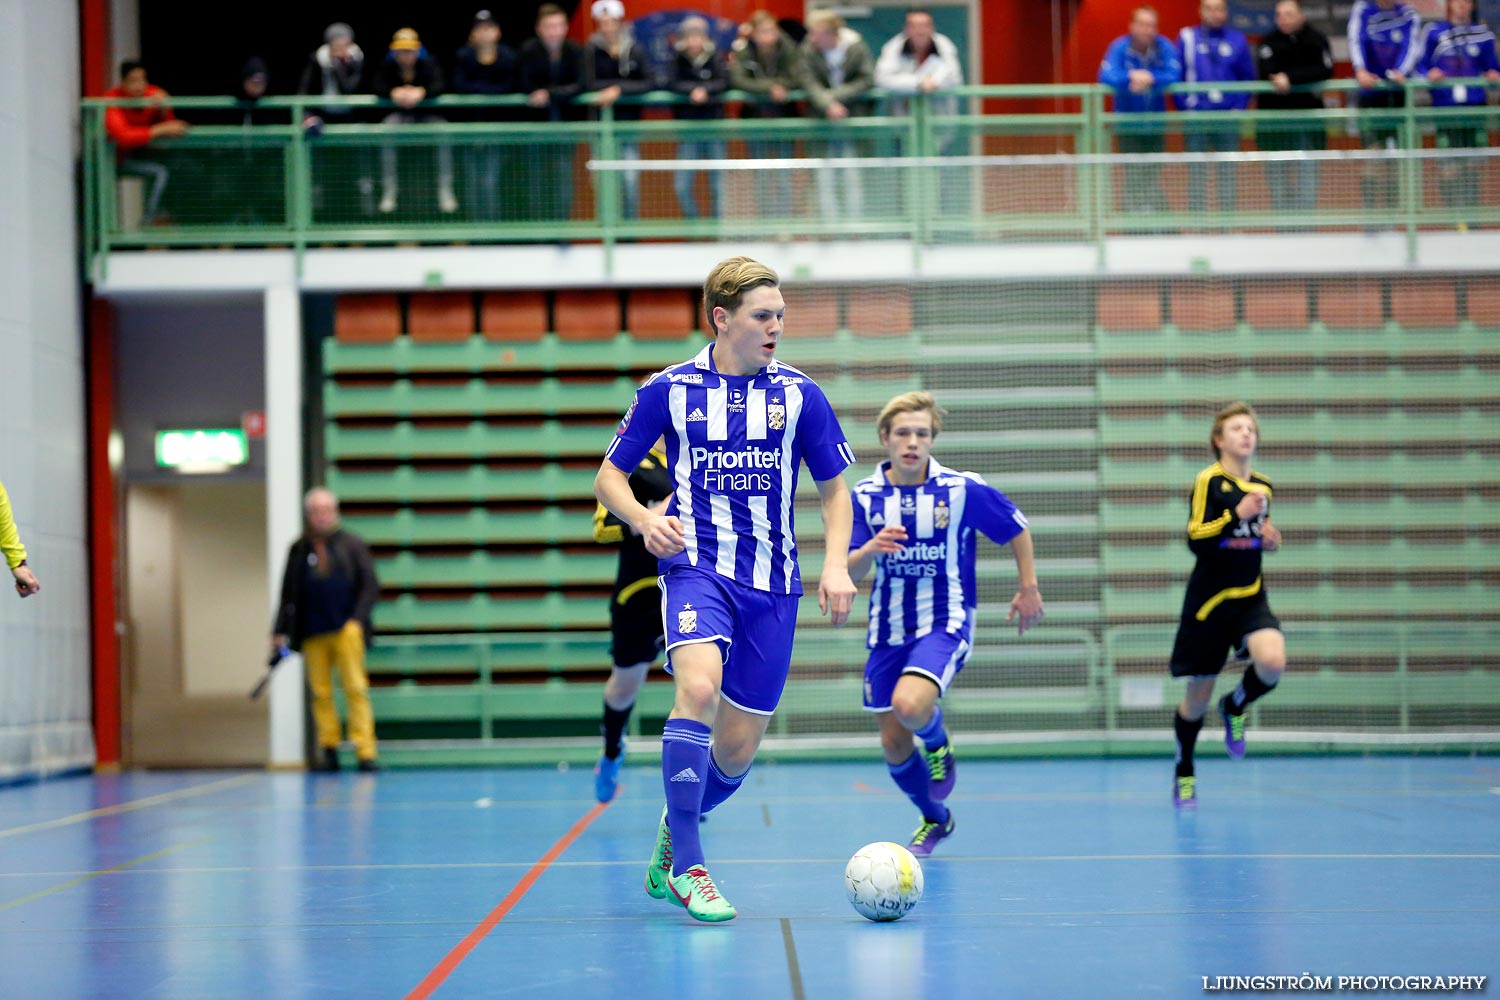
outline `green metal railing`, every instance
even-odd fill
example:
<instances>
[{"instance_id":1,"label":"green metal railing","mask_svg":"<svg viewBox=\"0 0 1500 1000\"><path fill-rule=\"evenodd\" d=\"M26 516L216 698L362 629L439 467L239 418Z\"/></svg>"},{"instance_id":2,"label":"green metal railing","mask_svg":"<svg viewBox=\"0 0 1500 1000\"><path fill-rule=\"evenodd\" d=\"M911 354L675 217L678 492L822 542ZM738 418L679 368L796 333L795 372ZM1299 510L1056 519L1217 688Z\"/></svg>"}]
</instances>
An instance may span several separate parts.
<instances>
[{"instance_id":1,"label":"green metal railing","mask_svg":"<svg viewBox=\"0 0 1500 1000\"><path fill-rule=\"evenodd\" d=\"M687 120L659 117L682 100L662 91L623 103L645 105L643 120L580 97L575 122L477 121L525 116L524 97L442 97L419 110L457 120L419 124L376 124L393 107L374 98L270 97L255 106L273 124L240 125L243 108L225 98L178 98L173 109L196 126L185 136L121 154L107 137L105 110L144 102L85 99L82 118L85 248L95 274L115 249L171 247L359 244L745 238L788 234L889 236L925 243L956 239L1103 240L1112 234L1244 227L1297 230L1322 227L1398 226L1412 235L1423 226L1500 223L1500 197L1479 197L1476 204L1445 204L1435 176L1479 167L1491 154L1483 149L1424 149L1427 145L1488 144L1500 107L1438 108L1420 104L1426 81L1412 81L1404 108L1363 111L1348 106L1296 112L1114 113L1107 88L1097 85L973 87L911 99L909 115L873 114L836 123L812 118ZM1324 196L1310 212L1287 213L1250 190L1265 191L1259 170L1324 158ZM1238 145L1276 136L1316 135L1333 153L1181 153L1200 137L1226 134ZM1219 169L1241 182L1237 199L1185 205L1183 169ZM121 183L121 167L137 159L157 163L169 174L156 218L133 218L146 182ZM818 173L841 167L838 195L863 187L858 211L827 212ZM301 124L310 112L338 105L364 121L309 130ZM1133 204L1131 185L1152 174L1173 195L1157 204ZM1165 148L1163 155L1114 155L1117 140L1146 137ZM1395 149L1361 157L1347 153L1375 132L1391 137ZM1362 201L1354 178L1382 172L1379 205ZM1224 91L1270 92L1266 84L1175 86L1171 92ZM701 217L689 218L675 189L680 174L694 182L688 200ZM698 170L673 163L684 143L697 143ZM1333 81L1315 89L1344 97L1355 88L1350 81ZM443 211L444 187L456 194L457 209ZM391 186L400 190L400 204L383 197ZM889 95L872 97L878 113ZM727 103L750 99L731 91Z\"/></svg>"}]
</instances>

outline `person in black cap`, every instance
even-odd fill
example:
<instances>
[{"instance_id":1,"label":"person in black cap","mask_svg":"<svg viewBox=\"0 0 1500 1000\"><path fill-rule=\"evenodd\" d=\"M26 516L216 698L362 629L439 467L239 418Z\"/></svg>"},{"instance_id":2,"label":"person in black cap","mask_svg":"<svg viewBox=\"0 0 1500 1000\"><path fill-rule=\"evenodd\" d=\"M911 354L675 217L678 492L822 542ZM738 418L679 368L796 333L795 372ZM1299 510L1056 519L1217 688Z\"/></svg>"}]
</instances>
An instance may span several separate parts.
<instances>
[{"instance_id":1,"label":"person in black cap","mask_svg":"<svg viewBox=\"0 0 1500 1000\"><path fill-rule=\"evenodd\" d=\"M517 92L517 57L515 51L503 42L501 26L491 12L487 8L475 14L466 45L456 52L452 87L455 93L492 96L510 95ZM509 148L489 139L464 149L466 196L472 219L494 222L501 218L501 178L509 175ZM473 108L452 117L471 121L504 121L512 118L504 107Z\"/></svg>"}]
</instances>

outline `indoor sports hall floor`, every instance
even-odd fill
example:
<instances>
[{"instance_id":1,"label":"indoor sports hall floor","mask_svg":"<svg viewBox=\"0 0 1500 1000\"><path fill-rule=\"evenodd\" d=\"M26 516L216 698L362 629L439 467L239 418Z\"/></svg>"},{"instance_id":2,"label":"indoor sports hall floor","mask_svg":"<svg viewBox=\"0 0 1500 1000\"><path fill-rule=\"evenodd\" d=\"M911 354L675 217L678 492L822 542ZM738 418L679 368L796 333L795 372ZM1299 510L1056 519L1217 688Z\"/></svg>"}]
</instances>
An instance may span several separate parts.
<instances>
[{"instance_id":1,"label":"indoor sports hall floor","mask_svg":"<svg viewBox=\"0 0 1500 1000\"><path fill-rule=\"evenodd\" d=\"M878 764L758 764L745 788L703 826L710 867L741 917L725 925L700 925L640 888L660 806L660 772L648 763L627 769L627 787L610 807L594 808L586 769L421 770L339 775L203 772L81 777L0 789L0 997L15 998L210 998L591 997L775 998L1202 997L1204 975L1500 975L1500 757L1254 758L1203 762L1197 813L1176 814L1169 801L1169 764L1159 760L963 761L953 801L959 831L926 866L926 898L905 921L877 926L857 916L843 899L843 860L868 840L905 839L914 817Z\"/></svg>"}]
</instances>

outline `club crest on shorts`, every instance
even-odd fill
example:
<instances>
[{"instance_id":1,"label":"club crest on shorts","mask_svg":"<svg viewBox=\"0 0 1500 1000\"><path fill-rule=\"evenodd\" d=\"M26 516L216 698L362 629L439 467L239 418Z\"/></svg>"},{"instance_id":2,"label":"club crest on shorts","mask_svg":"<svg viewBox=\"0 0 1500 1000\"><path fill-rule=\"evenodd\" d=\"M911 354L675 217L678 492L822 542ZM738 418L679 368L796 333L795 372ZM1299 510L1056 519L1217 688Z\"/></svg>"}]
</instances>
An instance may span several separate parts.
<instances>
[{"instance_id":1,"label":"club crest on shorts","mask_svg":"<svg viewBox=\"0 0 1500 1000\"><path fill-rule=\"evenodd\" d=\"M677 621L678 623L678 631L683 634L696 632L697 624L697 611L692 609L690 604L684 604L683 610L679 612Z\"/></svg>"},{"instance_id":2,"label":"club crest on shorts","mask_svg":"<svg viewBox=\"0 0 1500 1000\"><path fill-rule=\"evenodd\" d=\"M767 406L767 423L769 428L773 430L781 430L785 427L786 407L778 400L774 400Z\"/></svg>"},{"instance_id":3,"label":"club crest on shorts","mask_svg":"<svg viewBox=\"0 0 1500 1000\"><path fill-rule=\"evenodd\" d=\"M933 510L935 528L940 529L944 529L948 528L950 521L950 509L944 501L939 501Z\"/></svg>"}]
</instances>

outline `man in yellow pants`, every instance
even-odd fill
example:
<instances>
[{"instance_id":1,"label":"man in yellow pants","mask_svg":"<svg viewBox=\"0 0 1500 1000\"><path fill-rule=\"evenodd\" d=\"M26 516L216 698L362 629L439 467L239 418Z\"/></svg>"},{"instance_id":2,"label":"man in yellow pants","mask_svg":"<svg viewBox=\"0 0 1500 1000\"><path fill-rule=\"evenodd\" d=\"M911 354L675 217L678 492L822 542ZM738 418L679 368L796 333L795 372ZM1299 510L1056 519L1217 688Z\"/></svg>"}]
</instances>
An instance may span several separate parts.
<instances>
[{"instance_id":1,"label":"man in yellow pants","mask_svg":"<svg viewBox=\"0 0 1500 1000\"><path fill-rule=\"evenodd\" d=\"M39 592L41 588L37 578L27 564L27 552L20 539L12 514L7 492L0 482L0 552L14 578L17 591L22 598Z\"/></svg>"},{"instance_id":2,"label":"man in yellow pants","mask_svg":"<svg viewBox=\"0 0 1500 1000\"><path fill-rule=\"evenodd\" d=\"M273 650L298 649L302 652L313 699L312 706L319 751L317 765L324 770L339 770L340 725L333 699L332 674L337 667L349 709L348 734L356 749L360 771L377 771L375 733L365 665L365 648L371 632L371 614L379 592L370 549L360 537L340 527L338 500L331 491L316 487L305 496L306 530L290 549L272 639Z\"/></svg>"}]
</instances>

